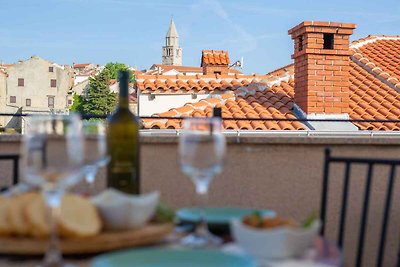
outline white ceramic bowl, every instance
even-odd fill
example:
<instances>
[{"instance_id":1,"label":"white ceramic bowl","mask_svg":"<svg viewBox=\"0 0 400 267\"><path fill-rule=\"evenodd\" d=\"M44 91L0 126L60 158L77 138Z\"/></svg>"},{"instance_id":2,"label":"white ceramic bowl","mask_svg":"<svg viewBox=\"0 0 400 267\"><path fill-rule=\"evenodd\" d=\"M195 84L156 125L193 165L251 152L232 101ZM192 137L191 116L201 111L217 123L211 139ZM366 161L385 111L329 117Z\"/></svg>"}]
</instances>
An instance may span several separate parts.
<instances>
[{"instance_id":1,"label":"white ceramic bowl","mask_svg":"<svg viewBox=\"0 0 400 267\"><path fill-rule=\"evenodd\" d=\"M289 258L291 257L303 255L312 245L315 238L317 236L320 225L320 221L316 221L307 229L298 228L280 227L269 229L259 229L248 226L242 223L241 220L233 220L231 223L231 228L233 237L237 244L245 250L249 254L259 260L268 260Z\"/></svg>"},{"instance_id":2,"label":"white ceramic bowl","mask_svg":"<svg viewBox=\"0 0 400 267\"><path fill-rule=\"evenodd\" d=\"M92 203L96 206L99 212L106 230L124 230L142 227L147 223L155 212L159 199L160 195L158 191L137 196L134 196L123 193L114 189L108 189L91 199Z\"/></svg>"}]
</instances>

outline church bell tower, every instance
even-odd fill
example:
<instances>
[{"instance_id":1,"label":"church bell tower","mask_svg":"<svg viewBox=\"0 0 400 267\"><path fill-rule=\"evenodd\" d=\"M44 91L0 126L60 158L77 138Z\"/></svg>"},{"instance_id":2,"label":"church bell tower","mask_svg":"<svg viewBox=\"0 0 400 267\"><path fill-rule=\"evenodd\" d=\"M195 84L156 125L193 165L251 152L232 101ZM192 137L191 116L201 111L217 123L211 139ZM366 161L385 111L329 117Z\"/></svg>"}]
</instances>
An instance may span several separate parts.
<instances>
[{"instance_id":1,"label":"church bell tower","mask_svg":"<svg viewBox=\"0 0 400 267\"><path fill-rule=\"evenodd\" d=\"M171 18L171 20L168 31L166 35L166 43L163 47L162 64L167 65L172 65L181 66L182 64L182 48L179 47L179 36L177 31L175 25L174 21Z\"/></svg>"}]
</instances>

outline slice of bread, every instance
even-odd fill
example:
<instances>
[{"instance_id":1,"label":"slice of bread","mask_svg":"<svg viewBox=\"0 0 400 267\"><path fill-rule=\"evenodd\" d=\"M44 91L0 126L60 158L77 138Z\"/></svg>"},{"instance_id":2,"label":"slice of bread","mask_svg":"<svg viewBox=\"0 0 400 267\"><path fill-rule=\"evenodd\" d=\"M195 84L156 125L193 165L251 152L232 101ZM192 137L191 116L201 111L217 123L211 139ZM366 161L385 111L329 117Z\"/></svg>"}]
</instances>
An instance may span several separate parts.
<instances>
[{"instance_id":1,"label":"slice of bread","mask_svg":"<svg viewBox=\"0 0 400 267\"><path fill-rule=\"evenodd\" d=\"M0 236L8 235L11 234L11 228L8 219L8 212L11 201L10 198L0 196Z\"/></svg>"},{"instance_id":2,"label":"slice of bread","mask_svg":"<svg viewBox=\"0 0 400 267\"><path fill-rule=\"evenodd\" d=\"M101 230L101 220L96 208L89 200L79 196L70 194L65 194L61 203L60 212L58 215L58 227L61 237L88 237L97 235ZM49 235L49 226L48 219L46 216L47 209L44 201L42 197L33 200L27 207L25 211L30 227L30 235L37 237L43 237Z\"/></svg>"},{"instance_id":3,"label":"slice of bread","mask_svg":"<svg viewBox=\"0 0 400 267\"><path fill-rule=\"evenodd\" d=\"M27 204L24 211L29 227L29 234L35 237L43 237L48 236L50 227L49 226L47 215L47 208L42 195L38 195L37 197L33 199L30 203Z\"/></svg>"},{"instance_id":4,"label":"slice of bread","mask_svg":"<svg viewBox=\"0 0 400 267\"><path fill-rule=\"evenodd\" d=\"M60 234L64 237L87 237L94 236L100 233L102 227L102 223L100 217L96 208L89 200L79 196L70 194L66 194L62 200L61 209L61 214L60 218L59 223Z\"/></svg>"},{"instance_id":5,"label":"slice of bread","mask_svg":"<svg viewBox=\"0 0 400 267\"><path fill-rule=\"evenodd\" d=\"M13 234L19 235L23 236L30 233L30 226L28 222L26 217L25 210L26 206L41 195L37 193L29 192L31 193L26 193L10 198L10 204L8 210L8 220L12 235Z\"/></svg>"}]
</instances>

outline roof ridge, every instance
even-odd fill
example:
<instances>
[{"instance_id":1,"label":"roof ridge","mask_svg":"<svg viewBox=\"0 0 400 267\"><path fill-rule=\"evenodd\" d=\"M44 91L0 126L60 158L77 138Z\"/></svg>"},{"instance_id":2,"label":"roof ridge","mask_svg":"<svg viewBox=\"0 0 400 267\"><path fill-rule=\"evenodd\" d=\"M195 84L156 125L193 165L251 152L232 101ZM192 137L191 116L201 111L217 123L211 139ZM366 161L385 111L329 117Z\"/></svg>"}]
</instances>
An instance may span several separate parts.
<instances>
[{"instance_id":1,"label":"roof ridge","mask_svg":"<svg viewBox=\"0 0 400 267\"><path fill-rule=\"evenodd\" d=\"M368 58L364 56L360 52L356 52L351 56L351 60L371 74L393 89L399 92L400 88L400 82L397 78L392 76L388 73L384 71ZM400 36L399 39L400 41Z\"/></svg>"},{"instance_id":2,"label":"roof ridge","mask_svg":"<svg viewBox=\"0 0 400 267\"><path fill-rule=\"evenodd\" d=\"M266 80L259 80L255 77L250 83L245 86L240 86L242 87L237 88L235 93L237 96L241 96L244 97L248 95L254 95L257 91L261 91L262 92L268 89L273 87L275 85L280 85L283 81L287 83L290 79L295 77L289 73L283 73L285 74L278 76L274 76L277 78L270 80L272 79ZM251 90L247 89L252 85L256 86L256 90ZM287 67L285 66L280 69ZM237 92L240 91L242 92Z\"/></svg>"},{"instance_id":3,"label":"roof ridge","mask_svg":"<svg viewBox=\"0 0 400 267\"><path fill-rule=\"evenodd\" d=\"M286 65L271 71L266 74L267 75L273 75L273 73L277 72L284 69L294 66L294 63L291 63Z\"/></svg>"},{"instance_id":4,"label":"roof ridge","mask_svg":"<svg viewBox=\"0 0 400 267\"><path fill-rule=\"evenodd\" d=\"M390 87L395 90L399 92L400 88L400 82L397 77L392 76L374 63L366 56L362 54L359 50L362 46L381 40L400 40L400 35L395 36L377 35L370 35L366 37L352 42L350 49L354 52L351 57L352 61L358 65Z\"/></svg>"},{"instance_id":5,"label":"roof ridge","mask_svg":"<svg viewBox=\"0 0 400 267\"><path fill-rule=\"evenodd\" d=\"M400 35L392 35L394 36L386 35L368 35L367 37L356 40L351 43L350 48L351 49L358 49L365 45L381 40L400 40Z\"/></svg>"}]
</instances>

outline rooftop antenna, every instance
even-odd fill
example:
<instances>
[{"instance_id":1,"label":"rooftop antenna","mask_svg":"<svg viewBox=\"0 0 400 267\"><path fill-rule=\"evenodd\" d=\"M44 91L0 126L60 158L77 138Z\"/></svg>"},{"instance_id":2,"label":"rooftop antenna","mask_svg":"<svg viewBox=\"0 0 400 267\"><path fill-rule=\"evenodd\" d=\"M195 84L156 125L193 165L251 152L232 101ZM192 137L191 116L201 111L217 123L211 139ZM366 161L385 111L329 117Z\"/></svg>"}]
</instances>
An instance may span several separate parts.
<instances>
[{"instance_id":1,"label":"rooftop antenna","mask_svg":"<svg viewBox=\"0 0 400 267\"><path fill-rule=\"evenodd\" d=\"M239 69L243 69L243 57L241 57L241 59L234 62L234 63L229 66L231 68Z\"/></svg>"}]
</instances>

